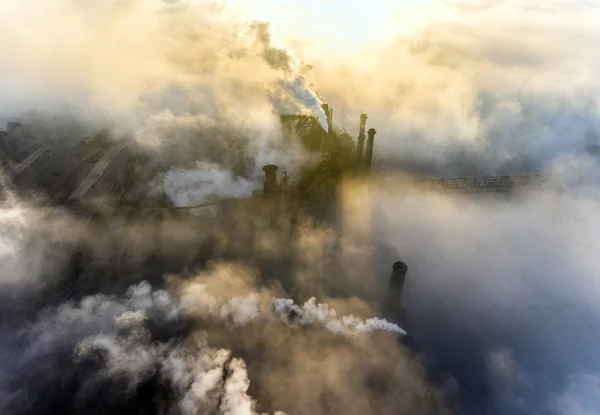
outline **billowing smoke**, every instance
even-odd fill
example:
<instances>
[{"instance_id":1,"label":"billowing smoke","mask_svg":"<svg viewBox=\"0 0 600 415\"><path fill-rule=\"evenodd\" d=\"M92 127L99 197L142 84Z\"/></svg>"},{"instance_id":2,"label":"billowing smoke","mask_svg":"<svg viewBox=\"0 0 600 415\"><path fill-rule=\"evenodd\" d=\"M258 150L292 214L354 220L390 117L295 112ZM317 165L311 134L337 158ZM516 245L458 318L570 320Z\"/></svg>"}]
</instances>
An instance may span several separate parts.
<instances>
[{"instance_id":1,"label":"billowing smoke","mask_svg":"<svg viewBox=\"0 0 600 415\"><path fill-rule=\"evenodd\" d=\"M130 137L154 153L156 173L161 174L175 167L170 177L185 169L190 171L181 180L189 181L196 177L196 188L213 179L209 187L217 187L223 174L233 174L233 183L257 179L262 165L272 163L286 152L287 169L293 170L304 157L298 145L288 145L283 142L279 125L279 114L314 111L326 129L326 120L318 98L301 77L302 65L286 50L272 45L268 24L257 22L247 23L221 1L200 2L191 0L173 2L145 0L127 1L96 1L83 6L71 0L62 0L41 8L32 3L9 1L2 5L2 15L20 17L9 21L0 30L0 37L12 40L3 43L0 52L11 57L2 63L0 69L4 75L0 85L0 118L17 117L26 122L38 122L48 126L74 124L87 126L88 134L71 131L69 141L86 137L103 128L120 137ZM220 164L217 175L201 173L196 167L196 162ZM206 197L235 196L239 192L222 190ZM60 63L50 50L61 50Z\"/></svg>"},{"instance_id":2,"label":"billowing smoke","mask_svg":"<svg viewBox=\"0 0 600 415\"><path fill-rule=\"evenodd\" d=\"M370 193L375 200L373 232L381 241L393 245L411 265L409 280L404 294L411 314L416 323L413 333L435 357L437 367L454 374L465 393L465 413L507 413L512 414L563 413L565 405L581 406L580 413L595 413L598 409L588 396L593 383L575 392L572 378L592 380L599 367L593 346L598 337L597 279L595 273L599 240L590 230L597 226L600 201L597 184L584 181L570 182L568 189L561 183L550 183L546 189L511 196L482 194L447 196L423 193L391 185ZM583 163L581 158L575 172L588 178L590 172L580 168ZM593 162L593 174L598 162ZM559 398L566 393L568 398Z\"/></svg>"},{"instance_id":3,"label":"billowing smoke","mask_svg":"<svg viewBox=\"0 0 600 415\"><path fill-rule=\"evenodd\" d=\"M406 186L373 184L362 200L366 222L350 216L341 234L327 227L305 226L293 239L260 223L233 235L221 235L214 224L171 218L140 223L115 218L110 224L85 225L61 212L41 210L14 199L1 210L2 305L0 395L3 413L84 413L99 405L115 413L263 413L316 414L415 413L413 398L424 390L450 392L455 414L597 414L598 372L598 236L600 201L597 184L599 136L598 100L597 5L583 2L441 1L403 2L397 6L371 1L359 14L345 2L328 2L319 20L301 19L284 34L281 22L244 24L223 2L59 1L7 0L0 3L0 14L7 17L0 26L1 71L0 108L3 118L35 109L24 118L77 127L68 131L109 129L116 135L130 136L154 153L158 183L177 206L251 194L264 163L297 166L302 152L288 148L278 133L277 114L312 111L326 130L319 95L335 108L338 120L352 127L364 111L377 131L374 174L400 170L405 175L467 176L537 172L558 174L546 188L515 195L446 196L410 191ZM416 350L426 355L424 368L395 340L405 327L376 316L391 264L400 258L410 264L404 296ZM92 266L83 274L70 275L72 254L82 246L91 251ZM271 29L289 40L298 59L271 40ZM345 238L360 226L369 230L367 238ZM176 266L193 258L199 269ZM232 215L231 223L245 223L245 215ZM340 31L343 44L327 43ZM215 258L226 264L212 268L206 263Z\"/></svg>"},{"instance_id":4,"label":"billowing smoke","mask_svg":"<svg viewBox=\"0 0 600 415\"><path fill-rule=\"evenodd\" d=\"M176 169L168 171L164 176L163 183L163 187L166 194L176 206L189 206L200 202L207 201L212 197L219 199L230 197L237 197L252 196L252 191L257 188L256 183L244 178L234 177L230 171L222 170L220 165L213 163L203 163L199 162L196 169L192 170L180 170Z\"/></svg>"},{"instance_id":5,"label":"billowing smoke","mask_svg":"<svg viewBox=\"0 0 600 415\"><path fill-rule=\"evenodd\" d=\"M38 305L29 305L22 311L11 309L19 302L4 303L3 308L19 315L19 320L2 322L2 333L14 336L3 336L2 366L0 395L2 412L9 414L85 412L101 398L102 409L124 414L133 409L147 413L174 412L184 414L206 413L243 414L289 411L296 413L328 413L329 409L343 410L351 399L359 406L352 413L362 413L368 408L375 413L395 413L409 410L424 384L420 368L395 342L395 334L406 334L398 325L379 318L361 318L356 314L338 315L334 309L311 298L301 306L290 299L279 297L283 289L260 284L254 270L241 264L219 263L195 275L173 276L160 283L166 288L153 288L146 280L131 286L121 294L96 294L81 296L80 288L91 282L80 280L93 278L102 287L111 277L88 273L72 281L56 280L59 292L63 283L68 292L57 301L44 298L45 289L23 276L15 283L22 291L3 291L24 300L24 293L42 302L40 309L23 320ZM394 395L381 390L379 383L400 388L406 396L396 404ZM313 379L304 366L326 368L327 377ZM39 247L32 247L14 235L13 248L37 252ZM336 299L337 304L362 314L366 307L356 307L352 301ZM285 393L277 388L277 384L295 388L295 394ZM20 257L13 256L6 260L21 269ZM29 268L25 271L31 274L47 274L46 270ZM349 370L354 375L344 381L344 373ZM86 243L99 244L96 236ZM385 337L370 337L378 331ZM42 249L40 255L48 257L49 253ZM42 248L51 241L40 241ZM354 360L359 354L364 360Z\"/></svg>"},{"instance_id":6,"label":"billowing smoke","mask_svg":"<svg viewBox=\"0 0 600 415\"><path fill-rule=\"evenodd\" d=\"M328 132L329 128L328 123L327 116L321 106L322 102L314 92L306 88L303 78L296 78L289 82L282 82L282 84L285 88L290 90L294 96L302 102L317 116L319 123L325 132Z\"/></svg>"},{"instance_id":7,"label":"billowing smoke","mask_svg":"<svg viewBox=\"0 0 600 415\"><path fill-rule=\"evenodd\" d=\"M590 18L599 14L596 6L580 3L572 9L571 3L562 1L547 3L479 1L451 2L425 1L397 5L397 19L382 23L378 31L389 30L386 37L372 39L365 48L338 54L332 45L330 54L324 56L305 47L302 59L309 59L313 67L306 77L319 84L319 92L336 111L337 120L351 126L357 126L360 113L369 113L369 124L378 129L374 168L385 161L387 166L400 167L414 174L434 176L466 176L544 172L550 169L553 160L566 154L583 154L597 151L600 126L598 122L598 80L594 75L600 64L593 45L600 34ZM420 22L417 29L403 34L393 21L404 21L408 24ZM339 25L338 30L349 36L356 28ZM369 37L368 31L360 29L361 37ZM381 1L381 7L395 7ZM365 25L374 23L365 19Z\"/></svg>"}]
</instances>

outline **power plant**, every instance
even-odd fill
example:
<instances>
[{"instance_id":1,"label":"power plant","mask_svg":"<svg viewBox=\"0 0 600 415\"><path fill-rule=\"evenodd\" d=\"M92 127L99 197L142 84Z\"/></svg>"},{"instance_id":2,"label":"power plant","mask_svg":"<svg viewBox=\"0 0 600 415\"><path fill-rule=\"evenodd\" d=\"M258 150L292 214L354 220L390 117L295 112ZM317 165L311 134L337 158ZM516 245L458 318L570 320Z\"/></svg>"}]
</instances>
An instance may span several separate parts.
<instances>
[{"instance_id":1,"label":"power plant","mask_svg":"<svg viewBox=\"0 0 600 415\"><path fill-rule=\"evenodd\" d=\"M280 119L286 140L298 140L307 152L315 157L292 178L276 164L268 164L262 167L264 174L262 189L252 196L213 201L193 206L175 207L164 195L148 197L144 190L157 172L146 149L130 141L119 140L104 132L70 144L23 140L29 135L39 135L39 127L11 122L6 132L0 133L0 162L5 173L4 189L41 206L65 208L75 216L91 222L104 223L114 218L127 218L136 220L151 234L159 235L162 226L182 226L197 237L183 246L159 247L149 254L149 260L142 264L124 257L97 258L83 247L73 257L69 276L62 292L53 295L81 298L98 290L96 275L111 280L116 291L121 284L119 275L143 272L151 282L153 274L158 278L170 273L177 274L213 259L247 259L283 274L293 266L293 252L286 249L304 218L336 227L341 216L340 201L341 186L344 178L362 179L372 174L376 132L375 128L367 128L368 115L360 115L356 140L346 131L335 127L333 123L333 109L324 103L323 109L327 116L328 131L322 128L316 117L308 115L282 115ZM381 308L385 317L409 332L398 340L405 345L412 345L411 323L403 301L405 283L409 268L404 261L390 262L386 297ZM481 180L459 179L430 179L412 182L416 185L453 191L477 188L481 191L506 191L511 183L509 179L488 180L483 186ZM256 247L265 230L269 231L283 254L276 258L263 254ZM435 407L426 395L420 399L420 408ZM446 180L461 184L447 186ZM529 179L525 176L519 176L523 182Z\"/></svg>"}]
</instances>

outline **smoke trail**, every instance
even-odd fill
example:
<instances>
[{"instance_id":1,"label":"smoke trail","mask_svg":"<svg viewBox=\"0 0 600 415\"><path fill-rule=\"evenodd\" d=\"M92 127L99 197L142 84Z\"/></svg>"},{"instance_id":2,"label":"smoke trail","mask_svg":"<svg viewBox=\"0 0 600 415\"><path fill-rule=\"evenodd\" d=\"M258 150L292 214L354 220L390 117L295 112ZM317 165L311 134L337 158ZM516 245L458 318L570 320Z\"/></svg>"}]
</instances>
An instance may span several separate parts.
<instances>
[{"instance_id":1,"label":"smoke trail","mask_svg":"<svg viewBox=\"0 0 600 415\"><path fill-rule=\"evenodd\" d=\"M11 56L11 60L2 62L0 69L5 74L0 89L0 115L20 113L23 121L50 125L57 119L69 120L92 129L106 128L119 137L130 137L148 149L152 159L152 168L160 175L172 169L191 171L185 177L186 183L195 175L210 188L221 186L226 171L243 183L258 176L262 165L274 162L285 153L291 170L304 156L297 145L287 145L284 152L278 116L281 111L296 113L307 108L317 112L323 124L325 118L317 97L302 81L298 69L299 65L288 51L273 46L268 24L260 22L247 23L222 2L151 2L140 0L123 5L94 0L83 8L69 0L63 0L34 12L29 3L10 0L2 6L7 15L20 15L35 31L31 33L15 22L0 28L0 37L12 39L9 49L0 49ZM219 164L223 174L207 175L194 173L196 162ZM59 64L46 50L62 50L66 58ZM73 132L67 141L80 139L86 135ZM80 33L80 40L74 42L71 33ZM203 189L197 197L200 202L206 195Z\"/></svg>"},{"instance_id":2,"label":"smoke trail","mask_svg":"<svg viewBox=\"0 0 600 415\"><path fill-rule=\"evenodd\" d=\"M335 333L345 334L358 333L366 333L377 330L389 331L405 335L408 334L395 324L376 318L371 318L363 321L354 316L344 316L337 320L335 310L330 310L327 304L317 304L316 299L311 297L302 307L295 304L293 300L289 299L279 299L273 299L273 306L277 314L279 314L282 321L303 325L318 323L322 325L328 330Z\"/></svg>"},{"instance_id":3,"label":"smoke trail","mask_svg":"<svg viewBox=\"0 0 600 415\"><path fill-rule=\"evenodd\" d=\"M302 104L316 116L322 128L327 132L328 128L327 116L321 106L322 102L315 92L310 89L306 84L305 80L299 73L300 64L290 51L282 48L275 47L272 42L269 23L263 22L253 22L251 26L256 33L257 39L262 48L264 58L273 69L281 69L286 73L287 77L279 82L283 89L289 91L295 99L299 100Z\"/></svg>"},{"instance_id":4,"label":"smoke trail","mask_svg":"<svg viewBox=\"0 0 600 415\"><path fill-rule=\"evenodd\" d=\"M221 298L210 295L204 285L194 284L188 287L191 291L179 298L163 290L153 290L149 283L143 282L129 288L123 298L98 294L84 298L78 303L66 303L41 313L35 322L21 331L15 340L5 343L6 348L2 358L3 370L1 378L4 413L27 413L27 405L37 411L50 406L46 399L59 399L62 393L70 393L76 408L84 409L104 389L118 387L122 392L106 397L105 408L121 408L131 399L142 399L141 392L156 382L167 385L170 393L160 392L152 401L155 408L177 408L187 414L217 410L223 413L256 414L256 402L247 394L250 382L244 359L232 356L232 351L209 346L208 338L201 330L189 332L185 324L186 319L202 316L232 321L236 326L286 324L318 325L335 334L363 334L377 329L402 333L397 326L378 319L361 320L353 316L343 317L338 321L334 310L311 299L301 308L288 299L273 299L273 308L261 303L261 296L256 293L245 297ZM49 388L48 382L56 382L57 373L62 373L63 383L70 384L75 376L79 385L75 391L62 391L58 384ZM33 381L28 377L31 370L44 372ZM24 401L25 394L32 394L37 397L31 402ZM299 317L293 321L287 319L292 311ZM21 343L26 347L18 353L16 348ZM165 330L170 334L163 339L161 332Z\"/></svg>"},{"instance_id":5,"label":"smoke trail","mask_svg":"<svg viewBox=\"0 0 600 415\"><path fill-rule=\"evenodd\" d=\"M209 201L213 198L227 198L251 196L253 191L258 188L260 182L256 182L242 178L235 178L231 172L225 170L219 165L215 163L209 163L197 162L197 168L192 170L174 169L169 171L164 175L163 182L163 187L167 195L176 206L188 206Z\"/></svg>"},{"instance_id":6,"label":"smoke trail","mask_svg":"<svg viewBox=\"0 0 600 415\"><path fill-rule=\"evenodd\" d=\"M321 106L322 102L315 93L306 87L304 79L299 76L291 81L282 81L281 83L283 87L291 91L294 96L299 100L310 110L317 116L319 123L325 132L328 132L328 123L327 116Z\"/></svg>"}]
</instances>

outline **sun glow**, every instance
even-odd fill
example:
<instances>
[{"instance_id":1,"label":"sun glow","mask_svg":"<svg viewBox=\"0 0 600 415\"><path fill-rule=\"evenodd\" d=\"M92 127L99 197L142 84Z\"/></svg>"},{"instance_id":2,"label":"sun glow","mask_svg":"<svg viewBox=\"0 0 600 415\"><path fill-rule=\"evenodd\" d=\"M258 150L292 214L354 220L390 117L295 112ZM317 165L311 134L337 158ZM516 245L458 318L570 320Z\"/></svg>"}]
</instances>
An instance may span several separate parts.
<instances>
[{"instance_id":1,"label":"sun glow","mask_svg":"<svg viewBox=\"0 0 600 415\"><path fill-rule=\"evenodd\" d=\"M293 43L307 56L322 56L323 53L341 55L347 55L366 48L372 48L385 45L389 41L401 36L411 35L440 16L444 8L440 2L432 0L355 0L351 1L339 0L229 0L229 4L246 19L255 19L268 20L271 24L274 35L278 40L286 44Z\"/></svg>"}]
</instances>

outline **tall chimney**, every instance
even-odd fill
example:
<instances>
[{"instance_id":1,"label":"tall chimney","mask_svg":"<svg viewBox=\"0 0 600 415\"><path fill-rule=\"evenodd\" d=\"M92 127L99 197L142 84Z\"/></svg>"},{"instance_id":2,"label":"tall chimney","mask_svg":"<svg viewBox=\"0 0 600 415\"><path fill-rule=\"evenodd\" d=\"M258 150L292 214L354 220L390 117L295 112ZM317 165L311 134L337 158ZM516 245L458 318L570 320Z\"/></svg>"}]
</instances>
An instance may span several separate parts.
<instances>
[{"instance_id":1,"label":"tall chimney","mask_svg":"<svg viewBox=\"0 0 600 415\"><path fill-rule=\"evenodd\" d=\"M363 158L363 154L364 142L366 138L365 134L366 124L368 117L366 114L361 114L357 147L357 160L356 158L357 165L357 169L361 168Z\"/></svg>"},{"instance_id":2,"label":"tall chimney","mask_svg":"<svg viewBox=\"0 0 600 415\"><path fill-rule=\"evenodd\" d=\"M326 116L327 120L328 127L330 127L330 109L328 104L324 103L321 106Z\"/></svg>"},{"instance_id":3,"label":"tall chimney","mask_svg":"<svg viewBox=\"0 0 600 415\"><path fill-rule=\"evenodd\" d=\"M332 132L333 122L333 108L331 108L329 109L328 118L328 129L330 133Z\"/></svg>"},{"instance_id":4,"label":"tall chimney","mask_svg":"<svg viewBox=\"0 0 600 415\"><path fill-rule=\"evenodd\" d=\"M266 165L262 168L265 173L264 189L263 191L265 195L271 195L277 192L278 188L277 180L277 176L278 166L276 165Z\"/></svg>"},{"instance_id":5,"label":"tall chimney","mask_svg":"<svg viewBox=\"0 0 600 415\"><path fill-rule=\"evenodd\" d=\"M375 133L376 135L376 130L372 128L368 130L368 136L366 152L365 159L365 165L364 170L366 174L369 174L371 170L372 159L374 143Z\"/></svg>"},{"instance_id":6,"label":"tall chimney","mask_svg":"<svg viewBox=\"0 0 600 415\"><path fill-rule=\"evenodd\" d=\"M388 287L393 296L396 301L401 301L402 294L408 268L406 263L399 261L394 263L392 268L392 272L389 279L389 283Z\"/></svg>"},{"instance_id":7,"label":"tall chimney","mask_svg":"<svg viewBox=\"0 0 600 415\"><path fill-rule=\"evenodd\" d=\"M409 346L413 340L411 333L411 322L407 311L404 305L402 297L408 267L406 263L399 261L393 264L392 271L389 278L387 298L385 302L385 313L387 317L408 332L408 335L402 337L402 343Z\"/></svg>"},{"instance_id":8,"label":"tall chimney","mask_svg":"<svg viewBox=\"0 0 600 415\"><path fill-rule=\"evenodd\" d=\"M323 128L320 133L321 134L320 145L320 149L322 156L325 152L325 151L327 140L327 136L329 132L325 132ZM323 103L321 106L327 118L328 128L329 130L329 108L328 104Z\"/></svg>"}]
</instances>

